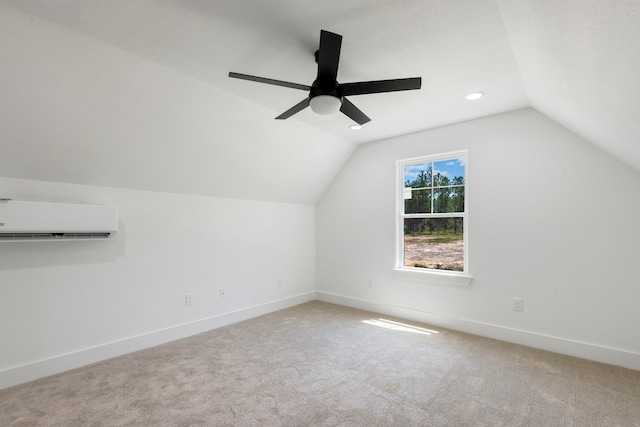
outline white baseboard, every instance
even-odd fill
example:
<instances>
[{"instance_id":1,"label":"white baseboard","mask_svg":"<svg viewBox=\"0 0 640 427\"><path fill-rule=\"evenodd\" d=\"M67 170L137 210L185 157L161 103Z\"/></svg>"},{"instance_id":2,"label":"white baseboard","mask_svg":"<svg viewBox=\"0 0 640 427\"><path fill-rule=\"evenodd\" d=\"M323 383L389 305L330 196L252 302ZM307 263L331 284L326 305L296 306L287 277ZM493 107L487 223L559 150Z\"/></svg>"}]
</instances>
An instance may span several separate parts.
<instances>
[{"instance_id":1,"label":"white baseboard","mask_svg":"<svg viewBox=\"0 0 640 427\"><path fill-rule=\"evenodd\" d=\"M322 301L402 318L441 327L513 343L586 359L636 370L640 370L640 354L628 351L547 335L464 319L450 317L437 314L384 303L325 292L316 291L317 299Z\"/></svg>"},{"instance_id":2,"label":"white baseboard","mask_svg":"<svg viewBox=\"0 0 640 427\"><path fill-rule=\"evenodd\" d=\"M144 349L218 328L227 325L259 316L314 300L316 296L315 291L298 295L225 313L160 330L111 342L61 355L14 367L0 371L0 389L23 383L73 369L132 352Z\"/></svg>"}]
</instances>

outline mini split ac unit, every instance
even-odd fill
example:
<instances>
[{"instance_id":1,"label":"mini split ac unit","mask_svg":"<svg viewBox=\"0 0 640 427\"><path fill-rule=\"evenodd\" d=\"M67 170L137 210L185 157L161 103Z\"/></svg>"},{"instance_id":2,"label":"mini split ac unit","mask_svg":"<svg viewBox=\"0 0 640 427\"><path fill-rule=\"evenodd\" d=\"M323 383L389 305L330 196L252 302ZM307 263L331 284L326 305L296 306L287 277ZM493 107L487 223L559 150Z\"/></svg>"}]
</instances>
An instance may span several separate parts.
<instances>
[{"instance_id":1,"label":"mini split ac unit","mask_svg":"<svg viewBox=\"0 0 640 427\"><path fill-rule=\"evenodd\" d=\"M112 233L118 230L118 214L117 207L112 206L23 201L17 201L6 199L0 199L0 242L13 241L90 240L99 240L108 239Z\"/></svg>"}]
</instances>

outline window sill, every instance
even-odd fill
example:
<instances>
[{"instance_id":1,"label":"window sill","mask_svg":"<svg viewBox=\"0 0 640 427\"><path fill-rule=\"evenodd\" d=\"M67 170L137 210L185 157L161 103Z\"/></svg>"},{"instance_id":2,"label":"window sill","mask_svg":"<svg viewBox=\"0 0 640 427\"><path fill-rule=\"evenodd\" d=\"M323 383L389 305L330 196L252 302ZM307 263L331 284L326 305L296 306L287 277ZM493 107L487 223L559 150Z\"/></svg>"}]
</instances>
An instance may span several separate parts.
<instances>
[{"instance_id":1,"label":"window sill","mask_svg":"<svg viewBox=\"0 0 640 427\"><path fill-rule=\"evenodd\" d=\"M460 286L469 286L473 280L473 276L461 273L443 272L431 270L414 269L406 268L397 268L393 270L393 275L398 278L427 283Z\"/></svg>"}]
</instances>

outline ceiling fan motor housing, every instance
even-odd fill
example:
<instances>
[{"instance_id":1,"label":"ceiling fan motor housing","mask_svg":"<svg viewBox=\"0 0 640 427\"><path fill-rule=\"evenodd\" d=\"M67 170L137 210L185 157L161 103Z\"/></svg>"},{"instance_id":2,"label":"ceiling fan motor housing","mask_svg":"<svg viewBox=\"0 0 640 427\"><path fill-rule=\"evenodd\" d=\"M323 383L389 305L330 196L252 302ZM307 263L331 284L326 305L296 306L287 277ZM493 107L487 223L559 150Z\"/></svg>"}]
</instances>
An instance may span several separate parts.
<instances>
[{"instance_id":1,"label":"ceiling fan motor housing","mask_svg":"<svg viewBox=\"0 0 640 427\"><path fill-rule=\"evenodd\" d=\"M342 95L341 91L336 82L331 83L327 84L325 81L324 85L317 80L312 84L309 95L309 99L322 95L326 95L335 97L341 99Z\"/></svg>"}]
</instances>

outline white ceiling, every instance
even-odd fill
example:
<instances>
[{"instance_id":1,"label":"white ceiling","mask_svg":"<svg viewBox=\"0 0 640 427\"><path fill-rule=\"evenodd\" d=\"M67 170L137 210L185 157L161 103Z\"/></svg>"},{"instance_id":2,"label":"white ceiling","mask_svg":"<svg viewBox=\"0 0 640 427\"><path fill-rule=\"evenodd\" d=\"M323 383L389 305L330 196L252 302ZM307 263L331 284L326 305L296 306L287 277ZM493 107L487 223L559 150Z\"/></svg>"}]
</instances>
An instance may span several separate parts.
<instances>
[{"instance_id":1,"label":"white ceiling","mask_svg":"<svg viewBox=\"0 0 640 427\"><path fill-rule=\"evenodd\" d=\"M640 40L640 0L332 0L316 1L284 0L131 0L0 0L0 91L0 137L4 152L0 159L0 175L16 177L173 192L314 204L357 144L531 106L640 170ZM304 91L227 78L231 71L311 85L317 71L313 56L321 28L344 36L338 81L347 82L422 76L422 90L350 97L373 120L358 131L349 131L350 120L343 115L317 116L307 109L285 121L272 119L307 96ZM478 89L487 93L483 99L469 103L463 96Z\"/></svg>"}]
</instances>

